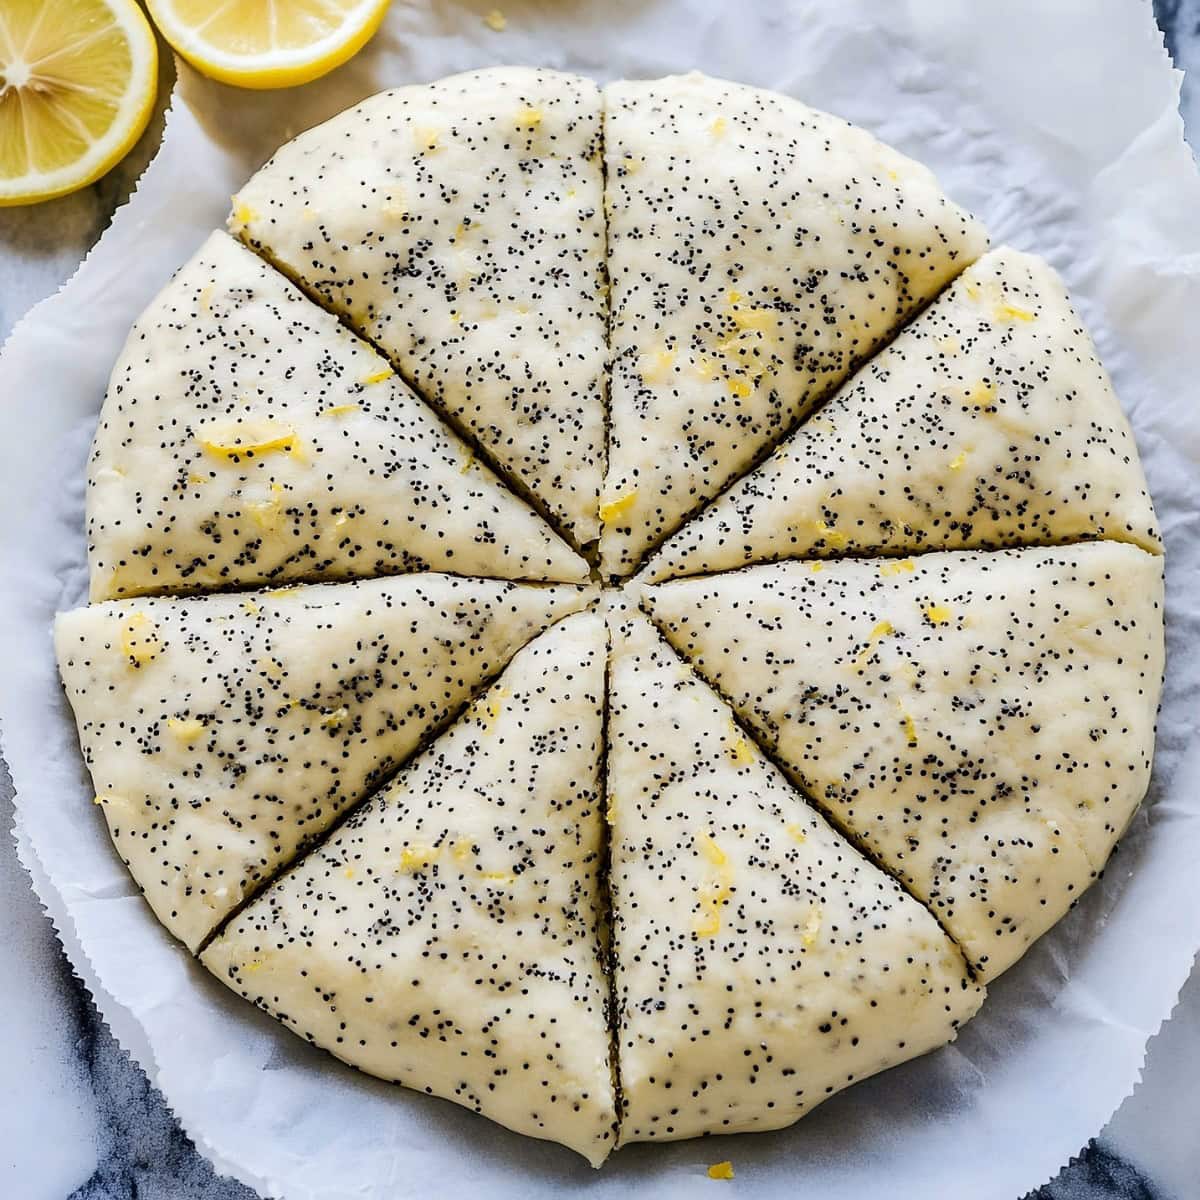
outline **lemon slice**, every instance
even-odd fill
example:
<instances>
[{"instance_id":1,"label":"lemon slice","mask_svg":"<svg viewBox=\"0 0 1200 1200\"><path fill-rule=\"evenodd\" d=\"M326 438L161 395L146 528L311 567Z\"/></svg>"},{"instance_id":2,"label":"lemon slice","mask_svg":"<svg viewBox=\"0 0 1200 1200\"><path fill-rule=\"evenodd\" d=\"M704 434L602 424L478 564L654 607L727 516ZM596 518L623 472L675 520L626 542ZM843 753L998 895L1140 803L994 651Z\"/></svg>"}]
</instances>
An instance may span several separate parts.
<instances>
[{"instance_id":1,"label":"lemon slice","mask_svg":"<svg viewBox=\"0 0 1200 1200\"><path fill-rule=\"evenodd\" d=\"M152 17L167 41L185 59L205 75L220 81L248 88L280 88L305 83L332 70L356 53L375 32L391 0L146 0Z\"/></svg>"},{"instance_id":2,"label":"lemon slice","mask_svg":"<svg viewBox=\"0 0 1200 1200\"><path fill-rule=\"evenodd\" d=\"M44 201L81 188L103 175L127 153L148 123L157 89L157 47L151 28L134 0L1 0L0 5L0 206Z\"/></svg>"}]
</instances>

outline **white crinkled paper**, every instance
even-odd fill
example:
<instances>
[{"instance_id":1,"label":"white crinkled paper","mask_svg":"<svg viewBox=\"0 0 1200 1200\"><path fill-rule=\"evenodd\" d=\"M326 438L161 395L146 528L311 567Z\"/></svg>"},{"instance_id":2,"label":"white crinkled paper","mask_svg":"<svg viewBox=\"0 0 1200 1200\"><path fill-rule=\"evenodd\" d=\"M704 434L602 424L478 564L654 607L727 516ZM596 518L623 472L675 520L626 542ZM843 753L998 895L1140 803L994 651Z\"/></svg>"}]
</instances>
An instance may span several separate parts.
<instances>
[{"instance_id":1,"label":"white crinkled paper","mask_svg":"<svg viewBox=\"0 0 1200 1200\"><path fill-rule=\"evenodd\" d=\"M1020 0L989 6L970 0L544 0L501 0L509 28L498 34L482 22L486 4L397 0L382 32L363 54L328 80L287 94L237 93L183 73L160 150L134 197L63 292L39 305L15 331L1 356L0 521L0 722L16 789L18 849L73 961L116 1034L161 1088L188 1132L219 1169L286 1200L375 1200L479 1194L537 1200L576 1186L605 1199L645 1185L657 1196L692 1197L710 1161L732 1157L743 1192L849 1200L884 1192L892 1200L1011 1200L1046 1180L1101 1127L1137 1081L1148 1039L1171 1010L1200 940L1200 745L1187 752L1200 720L1200 346L1200 182L1176 110L1178 88L1146 1ZM378 1083L339 1065L228 993L159 928L113 852L87 783L51 656L51 614L84 599L83 462L110 369L133 318L226 213L230 194L281 141L377 89L498 62L541 64L606 77L649 77L693 68L787 92L860 123L936 170L951 196L981 215L997 239L1046 255L1066 277L1134 424L1168 546L1168 665L1152 794L1102 879L1071 915L992 988L988 1003L953 1046L849 1089L788 1131L622 1150L597 1174L564 1149L522 1139L446 1103Z\"/></svg>"}]
</instances>

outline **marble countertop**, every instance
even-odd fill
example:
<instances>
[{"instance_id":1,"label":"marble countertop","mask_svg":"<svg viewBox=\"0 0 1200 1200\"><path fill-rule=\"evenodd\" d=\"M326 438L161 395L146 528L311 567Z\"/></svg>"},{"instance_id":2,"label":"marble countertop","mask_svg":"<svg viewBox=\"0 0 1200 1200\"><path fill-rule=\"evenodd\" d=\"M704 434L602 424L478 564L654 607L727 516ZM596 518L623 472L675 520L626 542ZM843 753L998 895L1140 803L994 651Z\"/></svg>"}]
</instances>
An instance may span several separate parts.
<instances>
[{"instance_id":1,"label":"marble countertop","mask_svg":"<svg viewBox=\"0 0 1200 1200\"><path fill-rule=\"evenodd\" d=\"M0 1092L0 1196L9 1200L256 1200L247 1188L216 1175L176 1124L158 1092L112 1038L63 955L8 838L0 837L0 1002L7 1016L0 1029L0 1078L10 1084ZM1094 1140L1057 1177L1026 1200L1198 1200L1200 1186L1200 970L1195 969L1172 1018L1150 1044L1143 1082ZM34 208L6 210L0 228L0 343L28 308L59 287L98 238L152 154L161 126L161 114L123 165L85 192ZM1200 0L1154 0L1154 11L1178 66L1197 73L1184 81L1182 108L1189 135L1200 139ZM0 761L0 830L12 828L12 785Z\"/></svg>"}]
</instances>

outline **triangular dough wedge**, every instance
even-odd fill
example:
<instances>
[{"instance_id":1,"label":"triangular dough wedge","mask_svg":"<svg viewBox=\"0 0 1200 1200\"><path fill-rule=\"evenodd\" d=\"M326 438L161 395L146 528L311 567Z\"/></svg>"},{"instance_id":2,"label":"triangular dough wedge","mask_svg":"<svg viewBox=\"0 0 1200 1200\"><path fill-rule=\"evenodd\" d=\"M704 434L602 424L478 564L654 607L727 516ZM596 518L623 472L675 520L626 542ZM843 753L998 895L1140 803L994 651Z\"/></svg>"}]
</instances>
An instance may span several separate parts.
<instances>
[{"instance_id":1,"label":"triangular dough wedge","mask_svg":"<svg viewBox=\"0 0 1200 1200\"><path fill-rule=\"evenodd\" d=\"M646 588L645 602L668 638L711 680L817 801L935 912L983 978L994 978L1060 917L1098 874L1147 789L1164 660L1162 560L1126 543L1102 542L1062 548L931 554L908 560L872 559L786 563Z\"/></svg>"},{"instance_id":2,"label":"triangular dough wedge","mask_svg":"<svg viewBox=\"0 0 1200 1200\"><path fill-rule=\"evenodd\" d=\"M607 310L599 90L593 81L546 70L500 67L379 94L283 146L236 196L230 228L301 281L308 290L383 348L422 395L470 430L493 457L535 494L581 544L595 540L604 446L603 403Z\"/></svg>"},{"instance_id":3,"label":"triangular dough wedge","mask_svg":"<svg viewBox=\"0 0 1200 1200\"><path fill-rule=\"evenodd\" d=\"M591 598L587 589L565 586L538 587L429 574L374 581L184 599L152 598L111 602L59 615L54 635L60 670L76 719L83 753L114 843L161 922L193 950L247 894L291 861L303 844L323 831L342 810L368 793L505 665L513 653L559 616L578 610Z\"/></svg>"},{"instance_id":4,"label":"triangular dough wedge","mask_svg":"<svg viewBox=\"0 0 1200 1200\"><path fill-rule=\"evenodd\" d=\"M614 1144L615 1116L607 1015L609 987L601 969L599 872L602 860L600 768L606 639L599 614L570 616L517 654L499 680L466 714L320 847L250 904L203 953L203 961L226 985L278 1017L296 1033L371 1074L452 1100L522 1133L563 1143L599 1166Z\"/></svg>"},{"instance_id":5,"label":"triangular dough wedge","mask_svg":"<svg viewBox=\"0 0 1200 1200\"><path fill-rule=\"evenodd\" d=\"M428 570L535 580L581 581L588 567L529 506L511 494L398 378L379 355L238 242L221 232L214 234L138 319L114 370L88 469L88 529L92 600L313 578L332 579Z\"/></svg>"},{"instance_id":6,"label":"triangular dough wedge","mask_svg":"<svg viewBox=\"0 0 1200 1200\"><path fill-rule=\"evenodd\" d=\"M618 1054L623 1097L621 1141L672 1140L706 1133L763 1130L787 1126L838 1089L952 1040L983 999L983 990L970 981L962 955L928 912L838 835L740 732L728 706L690 672L641 615L621 614L612 633L608 777Z\"/></svg>"},{"instance_id":7,"label":"triangular dough wedge","mask_svg":"<svg viewBox=\"0 0 1200 1200\"><path fill-rule=\"evenodd\" d=\"M1053 543L1093 536L1129 541L1155 552L1162 550L1155 517L1130 427L1060 279L1043 260L1003 247L981 258L766 461L672 538L647 566L646 580L723 570L778 559Z\"/></svg>"},{"instance_id":8,"label":"triangular dough wedge","mask_svg":"<svg viewBox=\"0 0 1200 1200\"><path fill-rule=\"evenodd\" d=\"M608 471L602 502L602 565L609 575L626 575L646 552L750 465L987 246L984 230L945 198L930 172L851 125L791 99L693 74L650 82L617 82L605 88L605 140L612 304L611 434Z\"/></svg>"}]
</instances>

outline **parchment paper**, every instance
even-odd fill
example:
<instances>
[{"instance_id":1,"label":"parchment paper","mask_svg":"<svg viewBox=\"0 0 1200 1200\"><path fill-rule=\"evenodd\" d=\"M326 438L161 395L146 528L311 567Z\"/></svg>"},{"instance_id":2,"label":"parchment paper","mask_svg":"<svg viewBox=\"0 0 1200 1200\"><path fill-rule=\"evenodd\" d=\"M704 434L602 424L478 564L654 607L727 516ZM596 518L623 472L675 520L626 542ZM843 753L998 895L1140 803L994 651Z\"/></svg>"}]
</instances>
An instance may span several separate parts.
<instances>
[{"instance_id":1,"label":"parchment paper","mask_svg":"<svg viewBox=\"0 0 1200 1200\"><path fill-rule=\"evenodd\" d=\"M115 1033L160 1087L190 1135L218 1166L266 1194L304 1200L481 1194L533 1200L577 1188L605 1198L645 1185L656 1196L692 1196L709 1162L732 1157L743 1193L840 1198L1012 1200L1047 1179L1098 1130L1136 1083L1148 1038L1171 1011L1200 939L1200 746L1188 751L1200 710L1200 341L1192 330L1200 307L1200 179L1182 137L1177 88L1147 3L1131 0L1014 0L997 6L947 0L838 0L752 3L727 0L501 0L509 28L497 34L480 20L487 4L398 1L373 46L326 82L274 96L231 92L182 70L161 150L134 197L71 282L21 323L0 358L0 513L0 721L17 791L17 846L67 950ZM81 471L109 371L134 316L225 214L230 193L285 138L379 88L497 62L542 64L612 78L698 69L788 92L858 122L935 168L951 195L984 217L996 238L1046 255L1067 278L1133 420L1167 541L1169 663L1152 794L1105 874L1074 912L1004 978L954 1046L850 1089L787 1132L623 1150L596 1174L565 1150L513 1136L449 1104L370 1081L303 1043L224 990L159 929L112 850L91 796L51 658L51 614L85 597Z\"/></svg>"}]
</instances>

